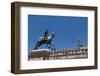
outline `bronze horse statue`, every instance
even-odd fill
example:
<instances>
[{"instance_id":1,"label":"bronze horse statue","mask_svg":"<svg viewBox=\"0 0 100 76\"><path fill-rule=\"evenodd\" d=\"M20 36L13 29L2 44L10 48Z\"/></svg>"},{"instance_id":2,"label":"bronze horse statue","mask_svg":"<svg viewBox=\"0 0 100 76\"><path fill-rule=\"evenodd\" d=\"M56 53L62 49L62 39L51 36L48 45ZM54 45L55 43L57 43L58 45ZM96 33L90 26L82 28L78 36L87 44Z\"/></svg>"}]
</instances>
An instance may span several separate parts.
<instances>
[{"instance_id":1,"label":"bronze horse statue","mask_svg":"<svg viewBox=\"0 0 100 76\"><path fill-rule=\"evenodd\" d=\"M49 48L51 47L51 44L52 40L55 36L55 32L53 32L49 34L48 35L48 30L44 33L44 37L40 37L36 44L36 47L35 45L34 50L38 49L42 44L46 44L46 48ZM48 46L49 44L49 47Z\"/></svg>"}]
</instances>

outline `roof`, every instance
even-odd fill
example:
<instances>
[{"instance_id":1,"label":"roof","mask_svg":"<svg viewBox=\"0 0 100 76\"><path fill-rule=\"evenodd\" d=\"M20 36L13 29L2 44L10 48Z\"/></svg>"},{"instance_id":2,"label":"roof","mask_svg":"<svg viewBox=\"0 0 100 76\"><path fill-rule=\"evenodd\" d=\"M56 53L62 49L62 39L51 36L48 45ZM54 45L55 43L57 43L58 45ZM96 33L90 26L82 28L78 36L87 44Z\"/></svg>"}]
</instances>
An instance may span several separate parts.
<instances>
[{"instance_id":1,"label":"roof","mask_svg":"<svg viewBox=\"0 0 100 76\"><path fill-rule=\"evenodd\" d=\"M32 52L37 51L46 51L50 52L52 50L48 49L39 49L35 50L32 50Z\"/></svg>"}]
</instances>

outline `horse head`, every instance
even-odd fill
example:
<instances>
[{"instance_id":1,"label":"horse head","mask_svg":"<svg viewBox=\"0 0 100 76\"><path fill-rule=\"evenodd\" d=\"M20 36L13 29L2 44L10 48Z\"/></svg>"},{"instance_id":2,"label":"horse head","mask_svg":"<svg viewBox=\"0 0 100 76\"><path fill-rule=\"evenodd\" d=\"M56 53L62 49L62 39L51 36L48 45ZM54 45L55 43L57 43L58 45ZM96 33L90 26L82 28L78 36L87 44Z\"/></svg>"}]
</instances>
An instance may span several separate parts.
<instances>
[{"instance_id":1,"label":"horse head","mask_svg":"<svg viewBox=\"0 0 100 76\"><path fill-rule=\"evenodd\" d=\"M55 37L55 32L52 32L51 35L53 37Z\"/></svg>"}]
</instances>

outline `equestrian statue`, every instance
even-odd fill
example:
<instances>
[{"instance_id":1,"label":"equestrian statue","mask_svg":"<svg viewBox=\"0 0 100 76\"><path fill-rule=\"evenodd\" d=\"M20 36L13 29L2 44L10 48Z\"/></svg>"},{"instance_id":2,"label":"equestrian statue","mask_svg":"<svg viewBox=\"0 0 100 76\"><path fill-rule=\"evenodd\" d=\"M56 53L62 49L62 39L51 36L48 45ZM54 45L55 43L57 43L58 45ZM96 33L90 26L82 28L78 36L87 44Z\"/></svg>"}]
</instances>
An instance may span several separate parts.
<instances>
[{"instance_id":1,"label":"equestrian statue","mask_svg":"<svg viewBox=\"0 0 100 76\"><path fill-rule=\"evenodd\" d=\"M48 30L46 30L43 37L40 37L36 44L34 48L34 50L38 49L42 44L46 44L46 48L50 48L51 46L52 39L55 37L55 32L52 32L49 34Z\"/></svg>"}]
</instances>

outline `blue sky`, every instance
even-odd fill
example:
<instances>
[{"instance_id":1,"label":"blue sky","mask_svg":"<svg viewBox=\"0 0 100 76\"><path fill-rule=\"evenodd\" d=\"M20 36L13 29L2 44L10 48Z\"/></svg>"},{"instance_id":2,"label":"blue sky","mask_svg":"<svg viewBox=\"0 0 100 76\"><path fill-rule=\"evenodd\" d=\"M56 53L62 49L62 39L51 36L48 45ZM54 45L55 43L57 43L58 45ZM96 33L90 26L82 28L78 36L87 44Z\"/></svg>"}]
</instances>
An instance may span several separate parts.
<instances>
[{"instance_id":1,"label":"blue sky","mask_svg":"<svg viewBox=\"0 0 100 76\"><path fill-rule=\"evenodd\" d=\"M48 29L50 33L51 32L55 32L56 34L55 38L53 39L52 43L55 44L56 48L60 49L67 48L76 48L77 46L77 40L80 39L83 43L84 41L84 43L87 48L88 44L87 46L88 42L88 18L86 17L77 17L71 16L73 17L69 16L53 16L37 15L28 15L28 50L30 51L36 46L33 44L36 44L36 42L39 38L39 37L43 36L46 29Z\"/></svg>"}]
</instances>

